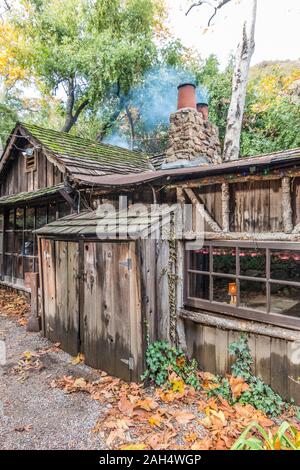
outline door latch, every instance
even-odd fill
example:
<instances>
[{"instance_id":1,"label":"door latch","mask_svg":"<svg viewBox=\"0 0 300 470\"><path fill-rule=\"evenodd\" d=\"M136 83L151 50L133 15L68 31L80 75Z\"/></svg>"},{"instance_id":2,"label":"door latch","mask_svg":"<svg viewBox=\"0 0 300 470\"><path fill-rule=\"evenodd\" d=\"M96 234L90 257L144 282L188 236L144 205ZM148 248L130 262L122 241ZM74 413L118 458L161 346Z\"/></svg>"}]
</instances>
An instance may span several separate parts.
<instances>
[{"instance_id":1,"label":"door latch","mask_svg":"<svg viewBox=\"0 0 300 470\"><path fill-rule=\"evenodd\" d=\"M121 363L122 362L127 365L129 370L134 370L134 358L130 357L127 359L121 359Z\"/></svg>"},{"instance_id":2,"label":"door latch","mask_svg":"<svg viewBox=\"0 0 300 470\"><path fill-rule=\"evenodd\" d=\"M121 261L119 264L123 266L127 267L128 270L131 270L132 268L132 259L130 258L126 259L125 261Z\"/></svg>"}]
</instances>

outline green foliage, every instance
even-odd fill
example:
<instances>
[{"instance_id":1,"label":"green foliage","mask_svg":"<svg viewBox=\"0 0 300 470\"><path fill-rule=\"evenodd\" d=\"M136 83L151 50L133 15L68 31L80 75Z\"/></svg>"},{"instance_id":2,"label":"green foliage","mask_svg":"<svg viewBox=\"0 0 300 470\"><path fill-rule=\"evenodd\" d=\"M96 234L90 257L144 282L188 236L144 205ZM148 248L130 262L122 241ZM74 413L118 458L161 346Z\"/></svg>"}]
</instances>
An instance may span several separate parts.
<instances>
[{"instance_id":1,"label":"green foliage","mask_svg":"<svg viewBox=\"0 0 300 470\"><path fill-rule=\"evenodd\" d=\"M246 335L241 335L240 339L229 346L229 351L232 356L235 356L235 361L231 367L233 377L242 377L249 386L249 390L243 392L238 398L234 399L232 395L230 386L227 378L223 378L219 379L221 384L220 387L214 389L209 392L210 395L221 395L232 404L238 402L244 404L249 404L262 411L266 414L272 417L279 416L286 409L288 409L289 405L283 401L279 394L273 391L271 387L267 385L259 378L253 374L252 369L253 360L251 354Z\"/></svg>"},{"instance_id":2,"label":"green foliage","mask_svg":"<svg viewBox=\"0 0 300 470\"><path fill-rule=\"evenodd\" d=\"M174 372L187 384L192 386L197 390L199 387L199 382L197 374L197 361L187 359L183 352L181 350L171 346L166 341L157 341L149 345L146 352L146 364L147 368L141 379L144 380L149 380L155 383L156 385L161 386L165 385L170 386L169 377L172 372Z\"/></svg>"},{"instance_id":3,"label":"green foliage","mask_svg":"<svg viewBox=\"0 0 300 470\"><path fill-rule=\"evenodd\" d=\"M253 422L246 428L230 450L300 450L300 446L299 433L296 428L285 422L282 423L277 432L273 435L271 431L267 431L257 423Z\"/></svg>"}]
</instances>

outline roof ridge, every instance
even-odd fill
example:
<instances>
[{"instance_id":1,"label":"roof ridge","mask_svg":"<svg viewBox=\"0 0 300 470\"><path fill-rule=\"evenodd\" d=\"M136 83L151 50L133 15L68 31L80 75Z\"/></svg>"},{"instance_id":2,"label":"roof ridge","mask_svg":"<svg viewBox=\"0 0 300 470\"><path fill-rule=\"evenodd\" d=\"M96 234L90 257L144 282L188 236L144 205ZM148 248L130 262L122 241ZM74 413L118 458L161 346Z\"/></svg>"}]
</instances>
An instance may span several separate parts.
<instances>
[{"instance_id":1,"label":"roof ridge","mask_svg":"<svg viewBox=\"0 0 300 470\"><path fill-rule=\"evenodd\" d=\"M77 140L83 142L88 142L94 146L105 147L115 149L119 149L126 152L138 155L141 155L148 159L152 156L142 151L137 150L133 149L129 149L115 145L110 144L97 141L89 138L83 137L54 129L48 128L43 127L36 124L27 123L23 121L19 121L18 124L26 129L30 131L30 127L38 128L36 129L40 130L57 134L61 136L65 136L69 139Z\"/></svg>"}]
</instances>

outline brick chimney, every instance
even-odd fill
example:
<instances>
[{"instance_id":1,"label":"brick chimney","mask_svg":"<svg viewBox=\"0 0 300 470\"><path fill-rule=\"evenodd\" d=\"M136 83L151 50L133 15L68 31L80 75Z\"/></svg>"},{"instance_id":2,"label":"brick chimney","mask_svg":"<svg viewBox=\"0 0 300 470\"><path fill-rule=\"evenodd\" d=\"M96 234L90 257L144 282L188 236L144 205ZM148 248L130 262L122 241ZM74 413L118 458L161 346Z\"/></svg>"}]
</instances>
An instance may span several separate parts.
<instances>
[{"instance_id":1,"label":"brick chimney","mask_svg":"<svg viewBox=\"0 0 300 470\"><path fill-rule=\"evenodd\" d=\"M186 83L178 86L178 110L170 116L169 145L167 150L165 163L179 162L185 160L196 161L199 159L202 163L212 164L221 162L221 149L217 127L208 121L208 105L204 103L196 103L196 86L191 83Z\"/></svg>"}]
</instances>

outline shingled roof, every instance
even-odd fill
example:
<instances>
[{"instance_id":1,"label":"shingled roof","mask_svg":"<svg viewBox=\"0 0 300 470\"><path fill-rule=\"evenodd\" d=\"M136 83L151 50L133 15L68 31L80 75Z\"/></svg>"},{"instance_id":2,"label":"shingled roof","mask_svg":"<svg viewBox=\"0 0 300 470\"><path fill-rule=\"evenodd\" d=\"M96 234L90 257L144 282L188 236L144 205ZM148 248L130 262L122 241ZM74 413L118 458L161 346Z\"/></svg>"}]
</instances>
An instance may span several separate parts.
<instances>
[{"instance_id":1,"label":"shingled roof","mask_svg":"<svg viewBox=\"0 0 300 470\"><path fill-rule=\"evenodd\" d=\"M99 143L92 140L72 135L67 133L43 128L37 125L22 123L18 123L11 135L11 137L8 141L7 148L12 137L19 134L31 141L36 145L40 145L48 156L53 157L57 164L60 165L62 170L66 170L70 175L80 180L80 176L100 176L116 174L129 174L155 170L148 155L140 152L128 150L120 147ZM4 164L5 150L0 165Z\"/></svg>"}]
</instances>

